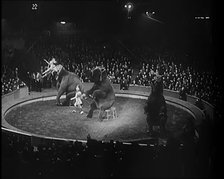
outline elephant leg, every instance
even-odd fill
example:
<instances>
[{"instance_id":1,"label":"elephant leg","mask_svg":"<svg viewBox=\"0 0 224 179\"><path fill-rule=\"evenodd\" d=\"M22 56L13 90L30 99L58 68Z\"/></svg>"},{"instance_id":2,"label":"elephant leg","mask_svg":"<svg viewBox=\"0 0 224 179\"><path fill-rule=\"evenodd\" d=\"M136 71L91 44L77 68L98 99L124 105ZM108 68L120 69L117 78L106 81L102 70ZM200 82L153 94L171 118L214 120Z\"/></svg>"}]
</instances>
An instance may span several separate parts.
<instances>
[{"instance_id":1,"label":"elephant leg","mask_svg":"<svg viewBox=\"0 0 224 179\"><path fill-rule=\"evenodd\" d=\"M154 131L153 130L153 124L149 116L147 116L147 120L146 118L148 126L149 133L150 132Z\"/></svg>"},{"instance_id":2,"label":"elephant leg","mask_svg":"<svg viewBox=\"0 0 224 179\"><path fill-rule=\"evenodd\" d=\"M62 106L69 106L70 104L70 100L65 99L65 101L63 101Z\"/></svg>"},{"instance_id":3,"label":"elephant leg","mask_svg":"<svg viewBox=\"0 0 224 179\"><path fill-rule=\"evenodd\" d=\"M72 91L66 94L66 98L62 105L65 106L69 106L70 104L70 99L75 96L75 91Z\"/></svg>"},{"instance_id":4,"label":"elephant leg","mask_svg":"<svg viewBox=\"0 0 224 179\"><path fill-rule=\"evenodd\" d=\"M105 116L104 113L105 115L105 111L101 108L99 112L99 119L102 121Z\"/></svg>"},{"instance_id":5,"label":"elephant leg","mask_svg":"<svg viewBox=\"0 0 224 179\"><path fill-rule=\"evenodd\" d=\"M60 82L57 82L56 87L57 91L60 87Z\"/></svg>"},{"instance_id":6,"label":"elephant leg","mask_svg":"<svg viewBox=\"0 0 224 179\"><path fill-rule=\"evenodd\" d=\"M61 105L60 100L60 98L65 91L66 88L64 86L60 85L58 92L58 94L56 98L56 103L57 105Z\"/></svg>"},{"instance_id":7,"label":"elephant leg","mask_svg":"<svg viewBox=\"0 0 224 179\"><path fill-rule=\"evenodd\" d=\"M162 135L166 133L166 128L165 125L166 127L166 122L167 120L165 116L162 116L160 120L160 132Z\"/></svg>"},{"instance_id":8,"label":"elephant leg","mask_svg":"<svg viewBox=\"0 0 224 179\"><path fill-rule=\"evenodd\" d=\"M101 109L104 111L112 107L114 103L114 100L110 100L108 101L104 101L104 102L100 104Z\"/></svg>"},{"instance_id":9,"label":"elephant leg","mask_svg":"<svg viewBox=\"0 0 224 179\"><path fill-rule=\"evenodd\" d=\"M105 110L110 109L108 108L105 109L104 106L99 106L98 109L100 109L99 114L99 119L103 120L101 119L106 118L106 114Z\"/></svg>"},{"instance_id":10,"label":"elephant leg","mask_svg":"<svg viewBox=\"0 0 224 179\"><path fill-rule=\"evenodd\" d=\"M91 106L90 112L89 110L87 117L89 118L92 118L93 114L93 111L97 109L97 106L95 101L93 101L90 106Z\"/></svg>"},{"instance_id":11,"label":"elephant leg","mask_svg":"<svg viewBox=\"0 0 224 179\"><path fill-rule=\"evenodd\" d=\"M106 97L106 93L100 90L95 90L93 94L93 97L96 103L97 107L97 108L101 108L103 111L108 109L114 104L114 100L107 99Z\"/></svg>"},{"instance_id":12,"label":"elephant leg","mask_svg":"<svg viewBox=\"0 0 224 179\"><path fill-rule=\"evenodd\" d=\"M72 92L67 93L66 98L70 100L71 98L75 96L76 92L74 91L70 91Z\"/></svg>"},{"instance_id":13,"label":"elephant leg","mask_svg":"<svg viewBox=\"0 0 224 179\"><path fill-rule=\"evenodd\" d=\"M69 104L71 104L70 101L71 103L70 99L73 97L75 97L76 93L75 91L73 91L69 92L66 96L66 100L70 103Z\"/></svg>"},{"instance_id":14,"label":"elephant leg","mask_svg":"<svg viewBox=\"0 0 224 179\"><path fill-rule=\"evenodd\" d=\"M95 90L93 93L92 97L93 95L93 97L97 104L99 101L99 99L102 99L106 97L106 93L101 90Z\"/></svg>"}]
</instances>

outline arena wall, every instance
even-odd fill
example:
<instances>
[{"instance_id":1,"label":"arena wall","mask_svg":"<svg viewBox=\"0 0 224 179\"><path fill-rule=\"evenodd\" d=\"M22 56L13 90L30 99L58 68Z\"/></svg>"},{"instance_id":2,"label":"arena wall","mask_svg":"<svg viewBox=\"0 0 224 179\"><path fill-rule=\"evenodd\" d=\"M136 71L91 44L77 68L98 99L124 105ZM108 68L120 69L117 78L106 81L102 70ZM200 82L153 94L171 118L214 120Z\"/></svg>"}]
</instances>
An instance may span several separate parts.
<instances>
[{"instance_id":1,"label":"arena wall","mask_svg":"<svg viewBox=\"0 0 224 179\"><path fill-rule=\"evenodd\" d=\"M2 96L2 125L2 129L15 131L23 135L27 133L27 134L32 136L33 137L47 138L46 136L36 135L30 134L14 127L7 123L4 119L4 115L14 106L20 103L22 103L32 101L36 99L39 100L40 98L44 101L45 97L49 97L53 99L57 95L57 91L55 90L49 89L51 90L46 89L46 92L37 92L31 93L29 94L27 86L16 90L6 95ZM205 117L202 111L191 103L178 99L177 93L172 91L166 90L164 90L166 102L171 104L183 109L189 112L195 119L195 124L197 125L201 123L201 119L202 121ZM120 85L118 84L113 84L115 91L118 95L135 95L141 96L145 98L149 95L151 89L150 87L138 86L130 86L129 90L120 90ZM91 83L84 83L84 88L87 90L91 88L93 84ZM65 98L65 95L63 95L62 98Z\"/></svg>"},{"instance_id":2,"label":"arena wall","mask_svg":"<svg viewBox=\"0 0 224 179\"><path fill-rule=\"evenodd\" d=\"M130 85L129 90L126 90L126 92L128 91L132 93L133 94L139 94L139 92L144 95L149 95L149 94L151 91L151 87L149 86L138 86ZM205 108L206 113L210 118L212 121L214 117L214 107L206 101L202 100L203 104ZM171 97L177 99L179 99L179 93L178 91L174 91L166 89L164 89L163 93L165 97ZM197 97L189 95L187 95L187 102L188 102L194 105L197 99ZM115 90L115 92L120 92L124 90L120 90L120 85L118 84L113 84L113 86ZM91 88L92 84L93 83L84 83L85 89L87 89ZM186 102L185 104L187 104Z\"/></svg>"},{"instance_id":3,"label":"arena wall","mask_svg":"<svg viewBox=\"0 0 224 179\"><path fill-rule=\"evenodd\" d=\"M4 108L4 105L9 103L11 101L16 101L19 99L24 98L29 95L28 89L29 88L25 86L25 87L18 89L12 92L2 96L2 108ZM113 84L113 86L115 90L116 93L120 93L124 92L127 93L135 94L139 95L140 93L143 95L149 95L150 91L151 91L151 87L147 86L135 86L131 85L128 90L122 91L124 90L120 90L120 85L118 84ZM205 108L206 114L212 119L213 119L214 109L214 107L206 101L202 100L203 103ZM169 97L176 99L179 99L179 93L176 91L175 91L164 89L164 95L166 99ZM188 95L187 98L187 102L192 103L190 104L195 104L195 103L197 99L196 97ZM93 84L94 83L84 83L84 88L87 90L91 88ZM186 103L183 101L182 100L183 105L188 105L188 103ZM57 93L53 93L50 95L54 95Z\"/></svg>"},{"instance_id":4,"label":"arena wall","mask_svg":"<svg viewBox=\"0 0 224 179\"><path fill-rule=\"evenodd\" d=\"M9 93L2 96L2 104L4 104L10 101L20 99L18 98L23 98L27 96L28 94L28 87L25 86L19 89L17 89Z\"/></svg>"}]
</instances>

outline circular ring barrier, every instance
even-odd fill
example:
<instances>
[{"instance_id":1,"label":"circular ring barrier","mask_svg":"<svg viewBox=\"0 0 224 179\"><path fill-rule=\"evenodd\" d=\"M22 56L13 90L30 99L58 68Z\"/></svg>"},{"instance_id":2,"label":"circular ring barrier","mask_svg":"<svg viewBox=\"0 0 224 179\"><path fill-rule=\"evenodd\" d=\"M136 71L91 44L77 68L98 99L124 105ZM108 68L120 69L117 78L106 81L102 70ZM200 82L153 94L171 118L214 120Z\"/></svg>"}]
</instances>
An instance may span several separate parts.
<instances>
[{"instance_id":1,"label":"circular ring barrier","mask_svg":"<svg viewBox=\"0 0 224 179\"><path fill-rule=\"evenodd\" d=\"M35 92L25 97L10 101L7 103L3 104L2 109L2 129L26 135L39 137L58 140L79 140L84 142L87 141L83 138L84 139L79 139L59 137L54 137L46 135L37 134L27 131L22 130L8 123L5 119L6 116L12 111L19 107L32 104L32 103L48 101L54 100L56 97L57 92L58 91L50 89L52 90L45 90L41 93ZM183 101L172 97L166 96L165 97L166 101L168 105L173 106L190 114L194 120L195 124L195 125L199 125L203 119L204 117L202 111L189 102ZM134 91L132 90L123 91L117 90L115 87L116 97L117 98L132 99L145 100L148 98L149 92ZM148 138L150 137L144 136L140 138L142 139L135 138L137 139L132 138L130 141L130 139L122 140L121 138L121 141L127 142L150 139ZM64 97L66 96L62 96L62 100ZM113 127L112 125L111 130Z\"/></svg>"}]
</instances>

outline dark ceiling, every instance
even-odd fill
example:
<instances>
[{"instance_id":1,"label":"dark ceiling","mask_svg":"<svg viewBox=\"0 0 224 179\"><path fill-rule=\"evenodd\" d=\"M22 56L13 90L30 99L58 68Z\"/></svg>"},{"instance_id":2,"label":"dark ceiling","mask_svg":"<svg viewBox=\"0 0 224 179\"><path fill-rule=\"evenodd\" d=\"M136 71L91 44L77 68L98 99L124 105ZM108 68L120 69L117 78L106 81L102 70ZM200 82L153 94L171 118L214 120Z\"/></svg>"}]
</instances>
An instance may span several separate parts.
<instances>
[{"instance_id":1,"label":"dark ceiling","mask_svg":"<svg viewBox=\"0 0 224 179\"><path fill-rule=\"evenodd\" d=\"M104 17L112 17L117 18L121 15L126 13L123 6L128 1L116 0L112 0L108 1L38 1L2 1L2 16L5 18L26 18L32 13L31 6L32 3L38 3L38 12L36 12L43 20L46 19L69 18L72 20L92 19L90 18L96 17L100 19ZM147 10L156 12L158 17L159 17L166 21L174 21L178 19L193 17L199 15L211 15L212 5L209 0L137 0L133 1L130 1L134 3L134 8L132 13L136 15Z\"/></svg>"},{"instance_id":2,"label":"dark ceiling","mask_svg":"<svg viewBox=\"0 0 224 179\"><path fill-rule=\"evenodd\" d=\"M132 19L130 20L127 19L127 12L124 6L127 1L122 0L94 1L45 1L1 1L2 5L2 17L10 20L19 25L24 24L28 25L31 23L46 25L53 21L60 21L62 20L74 22L79 27L83 27L91 29L95 29L103 31L120 32L124 33L133 31L135 33L135 37L144 39L146 35L151 35L152 38L156 38L163 35L172 40L183 40L186 44L189 38L189 37L194 38L201 36L205 37L209 40L211 33L211 21L213 18L213 11L214 13L213 5L210 0L135 0L129 1L134 4L134 8L131 13ZM143 18L145 11L155 12L155 18L165 23L162 25ZM197 21L193 18L196 16L210 16L210 20L206 22L204 21ZM32 11L31 9L33 3L38 3L38 11Z\"/></svg>"}]
</instances>

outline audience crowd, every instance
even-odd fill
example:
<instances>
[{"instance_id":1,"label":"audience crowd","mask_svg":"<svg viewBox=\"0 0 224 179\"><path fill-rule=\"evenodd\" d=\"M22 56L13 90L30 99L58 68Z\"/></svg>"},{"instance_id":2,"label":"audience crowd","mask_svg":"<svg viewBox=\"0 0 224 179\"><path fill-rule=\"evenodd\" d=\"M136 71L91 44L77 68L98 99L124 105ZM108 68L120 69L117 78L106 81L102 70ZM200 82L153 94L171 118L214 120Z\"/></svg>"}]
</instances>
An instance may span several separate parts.
<instances>
[{"instance_id":1,"label":"audience crowd","mask_svg":"<svg viewBox=\"0 0 224 179\"><path fill-rule=\"evenodd\" d=\"M1 81L2 85L2 95L9 93L15 90L20 88L21 87L25 86L25 83L21 81L18 77L18 73L17 75L18 69L16 68L13 70L10 68L4 65L2 67Z\"/></svg>"},{"instance_id":2,"label":"audience crowd","mask_svg":"<svg viewBox=\"0 0 224 179\"><path fill-rule=\"evenodd\" d=\"M164 88L169 90L180 91L184 87L188 95L192 95L205 100L212 104L216 104L220 98L222 89L220 83L219 85L218 77L210 72L203 72L201 73L189 66L184 66L180 63L181 64L176 64L171 61L167 61L163 58L156 59L152 59L147 63L143 62L140 70L138 75L135 79L134 83L140 85L149 86L155 72L163 76Z\"/></svg>"},{"instance_id":3,"label":"audience crowd","mask_svg":"<svg viewBox=\"0 0 224 179\"><path fill-rule=\"evenodd\" d=\"M42 41L33 48L34 53L39 57L42 71L46 70L47 66L43 59L51 60L53 56L68 70L76 73L85 83L90 81L89 75L88 75L93 67L98 66L105 66L112 83L120 83L125 82L129 85L138 85L149 86L155 73L163 76L164 88L169 90L180 91L184 87L187 94L195 96L204 100L216 106L218 104L222 101L222 87L219 79L213 72L199 71L186 63L186 62L181 63L177 61L175 54L164 53L164 54L153 53L151 49L138 49L140 48L131 49L133 53L140 54L140 56L136 55L139 59L134 58L132 55L117 45L107 43L103 43L87 40L74 38L62 39L46 40ZM138 60L141 69L136 68L134 61ZM138 71L138 75L134 75L134 71Z\"/></svg>"},{"instance_id":4,"label":"audience crowd","mask_svg":"<svg viewBox=\"0 0 224 179\"><path fill-rule=\"evenodd\" d=\"M125 53L120 49L116 47L111 48L110 44L101 44L97 42L91 42L84 40L71 38L66 41L65 39L58 41L46 41L38 43L32 51L37 55L40 60L41 66L41 71L46 70L47 66L46 62L43 61L43 59L50 61L53 57L57 59L67 70L74 72L79 75L80 78L85 82L89 82L90 80L89 74L92 69L96 66L102 66L106 68L108 75L113 83L118 83L125 78L131 80L131 76L133 72L133 68L131 67L131 63L130 58L127 53Z\"/></svg>"},{"instance_id":5,"label":"audience crowd","mask_svg":"<svg viewBox=\"0 0 224 179\"><path fill-rule=\"evenodd\" d=\"M3 178L7 177L12 178L56 178L63 177L68 178L73 177L101 177L135 177L133 178L145 177L207 177L211 175L208 159L204 160L203 155L198 156L196 148L188 147L184 148L180 142L172 138L168 139L167 142L160 142L154 139L153 139L147 144L141 146L137 143L127 144L121 142L107 141L109 142L96 141L87 136L87 143L76 141L64 141L49 139L44 139L3 131L2 138L4 144L2 148L3 159L2 174Z\"/></svg>"},{"instance_id":6,"label":"audience crowd","mask_svg":"<svg viewBox=\"0 0 224 179\"><path fill-rule=\"evenodd\" d=\"M222 89L218 77L211 72L200 72L191 66L177 62L175 55L171 54L156 54L149 49L139 48L130 49L135 53L138 54L139 59L135 59L123 49L117 45L111 44L107 42L99 43L99 42L83 39L79 39L76 37L66 37L62 39L48 37L38 41L31 49L40 61L41 67L40 72L47 70L47 63L43 60L45 59L49 61L54 57L68 70L76 73L85 82L90 82L89 73L95 66L104 66L106 69L110 78L113 83L120 83L124 80L126 80L128 84L149 86L155 73L162 75L164 82L164 88L176 91L180 91L182 87L185 87L187 94L196 96L215 105L221 100L220 98ZM10 82L15 81L15 71L12 73L7 73L6 70L3 70L2 80L9 86L8 82L6 83L7 78L6 73L12 76ZM137 69L133 64L133 60L138 60L141 65L140 69ZM139 71L137 75L133 75L134 70ZM36 79L36 75L31 74L32 78Z\"/></svg>"}]
</instances>

